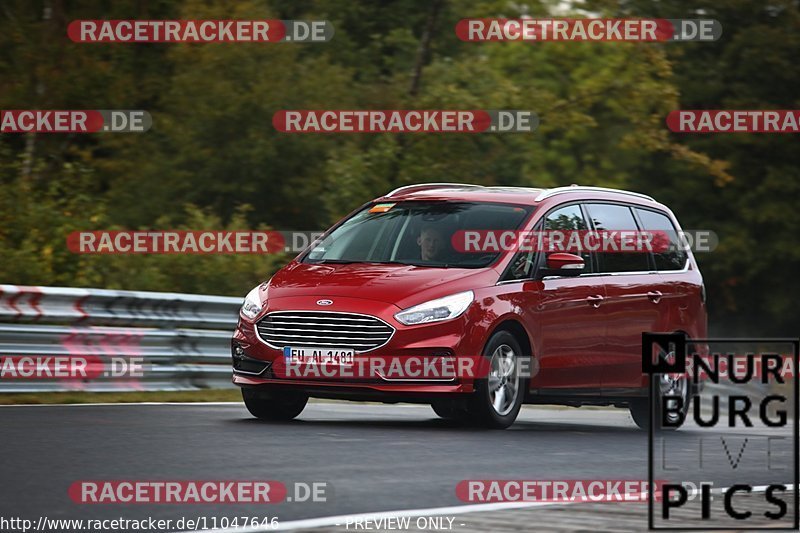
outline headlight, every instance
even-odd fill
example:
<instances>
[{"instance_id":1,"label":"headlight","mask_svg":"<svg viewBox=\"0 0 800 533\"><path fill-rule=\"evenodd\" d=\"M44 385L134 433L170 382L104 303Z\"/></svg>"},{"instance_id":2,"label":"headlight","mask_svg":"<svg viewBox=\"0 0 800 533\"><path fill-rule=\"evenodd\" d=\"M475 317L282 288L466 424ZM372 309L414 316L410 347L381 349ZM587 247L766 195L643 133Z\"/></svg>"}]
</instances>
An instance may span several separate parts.
<instances>
[{"instance_id":1,"label":"headlight","mask_svg":"<svg viewBox=\"0 0 800 533\"><path fill-rule=\"evenodd\" d=\"M406 325L412 325L452 319L461 315L474 300L474 295L472 291L466 291L438 299L429 301L412 307L395 314L395 318L400 322Z\"/></svg>"},{"instance_id":2,"label":"headlight","mask_svg":"<svg viewBox=\"0 0 800 533\"><path fill-rule=\"evenodd\" d=\"M240 312L243 316L251 320L252 320L261 312L262 308L259 294L260 288L258 286L249 292L245 298L242 306Z\"/></svg>"}]
</instances>

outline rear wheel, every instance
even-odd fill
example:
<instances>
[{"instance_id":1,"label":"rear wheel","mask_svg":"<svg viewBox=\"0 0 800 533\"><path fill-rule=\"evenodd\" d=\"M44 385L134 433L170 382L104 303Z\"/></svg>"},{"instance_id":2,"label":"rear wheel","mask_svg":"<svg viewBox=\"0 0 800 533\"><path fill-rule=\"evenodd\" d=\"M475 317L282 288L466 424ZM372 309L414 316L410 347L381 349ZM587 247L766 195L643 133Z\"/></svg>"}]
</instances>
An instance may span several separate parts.
<instances>
[{"instance_id":1,"label":"rear wheel","mask_svg":"<svg viewBox=\"0 0 800 533\"><path fill-rule=\"evenodd\" d=\"M485 427L497 429L504 429L512 425L518 415L524 394L524 381L519 372L519 361L524 355L518 342L512 334L506 331L501 331L494 334L489 340L484 350L484 355L489 361L489 372L487 378L477 380L476 385L476 391L470 403L469 410L472 419L478 424Z\"/></svg>"},{"instance_id":2,"label":"rear wheel","mask_svg":"<svg viewBox=\"0 0 800 533\"><path fill-rule=\"evenodd\" d=\"M298 416L304 409L308 400L308 396L300 393L290 391L274 392L270 392L247 388L242 388L242 395L245 405L249 412L255 417L263 420L280 421L286 421L291 420Z\"/></svg>"},{"instance_id":3,"label":"rear wheel","mask_svg":"<svg viewBox=\"0 0 800 533\"><path fill-rule=\"evenodd\" d=\"M682 424L688 410L691 399L689 379L683 374L660 374L657 379L655 390L661 397L658 401L654 401L655 431L672 431L678 429ZM649 402L647 398L643 398L631 402L629 409L634 422L642 429L649 430L651 419ZM662 404L668 407L666 417L667 425L663 423L664 418L661 408ZM682 408L678 409L679 403L682 403ZM681 398L679 402L676 398Z\"/></svg>"}]
</instances>

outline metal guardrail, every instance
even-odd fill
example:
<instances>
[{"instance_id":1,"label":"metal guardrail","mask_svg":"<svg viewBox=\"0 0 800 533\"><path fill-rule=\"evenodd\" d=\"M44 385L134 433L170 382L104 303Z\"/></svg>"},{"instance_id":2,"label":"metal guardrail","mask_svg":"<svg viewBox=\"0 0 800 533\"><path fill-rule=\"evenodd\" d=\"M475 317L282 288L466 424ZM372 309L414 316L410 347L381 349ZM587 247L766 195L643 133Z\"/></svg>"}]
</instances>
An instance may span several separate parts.
<instances>
[{"instance_id":1,"label":"metal guardrail","mask_svg":"<svg viewBox=\"0 0 800 533\"><path fill-rule=\"evenodd\" d=\"M84 380L66 379L50 379L0 378L0 392L81 391L154 391L189 390L232 387L230 340L237 321L242 298L175 293L51 287L0 285L0 361L8 357L92 356L103 360L136 358L143 363L143 371L140 377L121 377L100 376ZM756 384L735 387L738 393L764 395L764 390ZM704 415L708 404L704 402Z\"/></svg>"},{"instance_id":2,"label":"metal guardrail","mask_svg":"<svg viewBox=\"0 0 800 533\"><path fill-rule=\"evenodd\" d=\"M67 355L123 360L135 358L143 364L142 376L116 378L104 376L82 380L6 378L0 379L0 392L70 391L188 390L231 387L230 340L237 320L242 298L173 293L51 287L0 285L0 358L26 356L34 359Z\"/></svg>"}]
</instances>

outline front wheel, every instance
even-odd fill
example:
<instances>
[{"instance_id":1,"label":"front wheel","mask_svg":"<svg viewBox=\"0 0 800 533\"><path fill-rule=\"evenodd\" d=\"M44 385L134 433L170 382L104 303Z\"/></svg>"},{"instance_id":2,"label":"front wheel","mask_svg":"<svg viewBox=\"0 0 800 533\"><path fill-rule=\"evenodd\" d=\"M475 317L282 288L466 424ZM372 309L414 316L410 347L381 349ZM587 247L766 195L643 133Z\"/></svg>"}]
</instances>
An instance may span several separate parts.
<instances>
[{"instance_id":1,"label":"front wheel","mask_svg":"<svg viewBox=\"0 0 800 533\"><path fill-rule=\"evenodd\" d=\"M484 350L484 356L489 360L489 372L486 379L479 379L476 383L476 391L471 401L469 410L473 420L478 424L485 427L496 429L504 429L510 426L516 419L520 410L524 394L524 380L520 375L520 358L525 357L517 340L512 334L506 331L501 331L494 334L489 340Z\"/></svg>"},{"instance_id":2,"label":"front wheel","mask_svg":"<svg viewBox=\"0 0 800 533\"><path fill-rule=\"evenodd\" d=\"M308 400L308 396L303 394L289 391L279 392L269 392L246 388L242 388L242 395L245 405L249 412L255 417L263 420L280 421L286 421L294 419L302 412L306 405Z\"/></svg>"}]
</instances>

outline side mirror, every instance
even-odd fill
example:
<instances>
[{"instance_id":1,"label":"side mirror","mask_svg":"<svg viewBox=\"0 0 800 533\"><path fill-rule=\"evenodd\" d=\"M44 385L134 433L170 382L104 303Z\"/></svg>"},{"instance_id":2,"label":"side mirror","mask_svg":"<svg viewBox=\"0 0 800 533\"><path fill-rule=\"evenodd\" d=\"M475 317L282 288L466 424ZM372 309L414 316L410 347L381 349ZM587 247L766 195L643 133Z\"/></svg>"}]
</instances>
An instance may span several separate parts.
<instances>
[{"instance_id":1,"label":"side mirror","mask_svg":"<svg viewBox=\"0 0 800 533\"><path fill-rule=\"evenodd\" d=\"M546 268L543 273L544 276L577 276L583 273L585 266L585 262L583 258L574 254L562 252L556 252L549 254L546 258Z\"/></svg>"}]
</instances>

